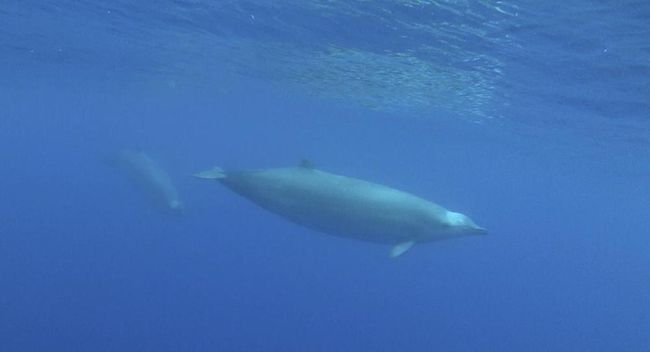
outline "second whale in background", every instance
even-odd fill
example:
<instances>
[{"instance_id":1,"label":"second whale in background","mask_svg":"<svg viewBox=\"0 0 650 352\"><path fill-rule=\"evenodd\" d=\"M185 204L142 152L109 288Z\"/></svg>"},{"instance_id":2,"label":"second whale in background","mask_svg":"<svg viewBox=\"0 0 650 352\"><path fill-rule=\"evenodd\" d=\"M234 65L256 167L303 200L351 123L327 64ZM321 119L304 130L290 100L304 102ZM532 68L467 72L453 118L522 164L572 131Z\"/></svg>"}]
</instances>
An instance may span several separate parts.
<instances>
[{"instance_id":1,"label":"second whale in background","mask_svg":"<svg viewBox=\"0 0 650 352\"><path fill-rule=\"evenodd\" d=\"M170 211L176 213L181 213L184 207L177 190L170 176L157 162L144 152L126 149L119 152L110 162L128 174L133 181L139 186L153 203L164 210Z\"/></svg>"}]
</instances>

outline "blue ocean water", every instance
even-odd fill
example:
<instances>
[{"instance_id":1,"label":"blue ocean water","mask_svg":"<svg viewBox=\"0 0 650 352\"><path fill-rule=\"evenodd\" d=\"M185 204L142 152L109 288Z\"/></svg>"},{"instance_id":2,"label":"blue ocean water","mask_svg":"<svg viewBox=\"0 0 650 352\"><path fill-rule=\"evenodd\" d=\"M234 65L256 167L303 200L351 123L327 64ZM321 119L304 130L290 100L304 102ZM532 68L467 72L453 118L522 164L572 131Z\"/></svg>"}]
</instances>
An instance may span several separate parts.
<instances>
[{"instance_id":1,"label":"blue ocean water","mask_svg":"<svg viewBox=\"0 0 650 352\"><path fill-rule=\"evenodd\" d=\"M2 163L0 233L0 351L650 351L650 117L650 4L643 1L489 1L193 0L117 1L25 0L0 3L0 159ZM468 214L490 234L419 245L401 257L389 260L387 246L342 239L308 230L262 210L223 187L191 178L190 174L217 165L231 170L295 165L305 157L322 169L397 187ZM143 150L167 170L186 206L182 216L159 211L126 176L105 162L107 157L125 148Z\"/></svg>"}]
</instances>

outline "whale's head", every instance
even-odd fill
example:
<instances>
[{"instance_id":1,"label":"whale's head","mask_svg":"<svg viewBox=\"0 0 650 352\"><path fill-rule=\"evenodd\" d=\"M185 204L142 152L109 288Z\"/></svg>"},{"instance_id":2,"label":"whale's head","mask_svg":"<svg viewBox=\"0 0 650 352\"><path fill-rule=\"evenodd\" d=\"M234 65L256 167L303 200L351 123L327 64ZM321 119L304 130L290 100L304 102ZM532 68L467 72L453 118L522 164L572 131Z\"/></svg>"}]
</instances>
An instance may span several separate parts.
<instances>
[{"instance_id":1,"label":"whale's head","mask_svg":"<svg viewBox=\"0 0 650 352\"><path fill-rule=\"evenodd\" d=\"M175 213L183 213L184 209L184 206L182 202L178 200L172 200L168 202L168 206L171 211Z\"/></svg>"},{"instance_id":2,"label":"whale's head","mask_svg":"<svg viewBox=\"0 0 650 352\"><path fill-rule=\"evenodd\" d=\"M447 211L446 218L447 224L449 227L450 232L460 235L482 235L487 234L487 230L477 225L467 216L461 213L451 211Z\"/></svg>"}]
</instances>

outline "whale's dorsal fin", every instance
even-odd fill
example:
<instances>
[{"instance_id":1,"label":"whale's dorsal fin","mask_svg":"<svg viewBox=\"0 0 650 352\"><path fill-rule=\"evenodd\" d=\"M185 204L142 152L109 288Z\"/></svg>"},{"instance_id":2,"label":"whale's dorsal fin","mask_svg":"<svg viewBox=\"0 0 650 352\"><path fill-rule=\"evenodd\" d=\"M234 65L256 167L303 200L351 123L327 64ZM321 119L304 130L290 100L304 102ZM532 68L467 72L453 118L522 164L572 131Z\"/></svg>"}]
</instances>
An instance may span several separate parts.
<instances>
[{"instance_id":1,"label":"whale's dorsal fin","mask_svg":"<svg viewBox=\"0 0 650 352\"><path fill-rule=\"evenodd\" d=\"M300 167L308 169L315 169L315 166L311 160L304 158L300 161L299 165Z\"/></svg>"},{"instance_id":2,"label":"whale's dorsal fin","mask_svg":"<svg viewBox=\"0 0 650 352\"><path fill-rule=\"evenodd\" d=\"M391 258L395 258L399 256L400 256L406 252L411 248L412 248L415 243L415 241L411 240L412 241L408 241L400 243L391 248L390 254L389 254Z\"/></svg>"}]
</instances>

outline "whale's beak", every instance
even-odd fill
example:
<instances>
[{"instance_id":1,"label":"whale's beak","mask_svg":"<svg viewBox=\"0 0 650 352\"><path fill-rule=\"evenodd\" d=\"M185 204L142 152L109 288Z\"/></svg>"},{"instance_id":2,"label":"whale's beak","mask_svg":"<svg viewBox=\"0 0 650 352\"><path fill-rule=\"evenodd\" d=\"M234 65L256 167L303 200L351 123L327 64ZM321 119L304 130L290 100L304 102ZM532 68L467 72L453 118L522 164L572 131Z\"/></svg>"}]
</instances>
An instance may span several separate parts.
<instances>
[{"instance_id":1,"label":"whale's beak","mask_svg":"<svg viewBox=\"0 0 650 352\"><path fill-rule=\"evenodd\" d=\"M480 235L487 235L488 233L487 229L484 228L479 226L476 226L474 230L475 234Z\"/></svg>"}]
</instances>

